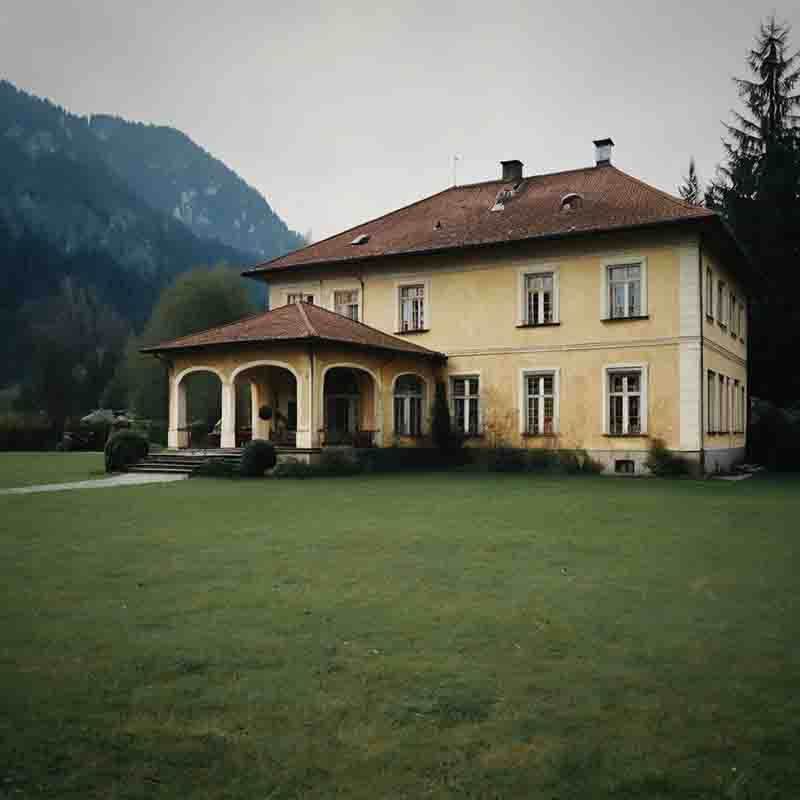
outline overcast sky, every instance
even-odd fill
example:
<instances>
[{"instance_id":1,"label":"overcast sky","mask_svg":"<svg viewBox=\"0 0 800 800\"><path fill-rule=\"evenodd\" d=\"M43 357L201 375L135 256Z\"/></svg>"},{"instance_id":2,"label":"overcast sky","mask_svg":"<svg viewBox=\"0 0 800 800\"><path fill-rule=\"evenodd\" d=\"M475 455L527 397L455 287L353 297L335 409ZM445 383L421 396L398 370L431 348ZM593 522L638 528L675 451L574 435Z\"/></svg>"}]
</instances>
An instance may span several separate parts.
<instances>
[{"instance_id":1,"label":"overcast sky","mask_svg":"<svg viewBox=\"0 0 800 800\"><path fill-rule=\"evenodd\" d=\"M800 45L800 11L796 2L769 7L756 3L605 0L574 0L570 3L498 2L309 3L256 0L4 0L0 4L0 74L22 88L81 114L101 112L179 128L261 191L290 227L322 238L446 187L452 182L452 156L459 154L459 183L496 178L500 159L520 158L529 174L581 167L593 163L592 139L610 136L616 141L614 160L619 167L673 194L693 154L702 179L710 178L721 155L722 124L737 103L731 76L745 74L744 60L764 13L795 24L794 45Z\"/></svg>"}]
</instances>

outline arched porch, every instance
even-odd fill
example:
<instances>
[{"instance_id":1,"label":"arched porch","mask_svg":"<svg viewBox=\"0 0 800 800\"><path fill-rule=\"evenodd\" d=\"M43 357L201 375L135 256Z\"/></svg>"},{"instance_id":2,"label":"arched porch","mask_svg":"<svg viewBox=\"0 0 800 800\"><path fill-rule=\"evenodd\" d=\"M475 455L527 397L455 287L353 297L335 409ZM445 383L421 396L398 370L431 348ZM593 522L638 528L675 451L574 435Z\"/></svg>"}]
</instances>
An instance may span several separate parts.
<instances>
[{"instance_id":1,"label":"arched porch","mask_svg":"<svg viewBox=\"0 0 800 800\"><path fill-rule=\"evenodd\" d=\"M320 431L321 445L331 445L380 446L382 429L381 387L378 378L367 368L354 364L341 364L328 366L323 373L322 404L322 427Z\"/></svg>"}]
</instances>

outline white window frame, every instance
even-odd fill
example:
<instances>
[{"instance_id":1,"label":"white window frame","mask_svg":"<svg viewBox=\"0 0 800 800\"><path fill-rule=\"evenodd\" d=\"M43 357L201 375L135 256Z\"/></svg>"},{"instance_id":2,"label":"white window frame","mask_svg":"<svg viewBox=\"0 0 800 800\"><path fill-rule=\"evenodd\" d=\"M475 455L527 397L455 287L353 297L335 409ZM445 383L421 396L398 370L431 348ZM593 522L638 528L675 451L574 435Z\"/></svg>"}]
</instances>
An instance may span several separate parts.
<instances>
[{"instance_id":1,"label":"white window frame","mask_svg":"<svg viewBox=\"0 0 800 800\"><path fill-rule=\"evenodd\" d=\"M648 281L647 258L642 255L622 253L613 257L605 258L601 264L601 319L606 320L612 320L635 319L648 316ZM610 268L622 266L640 266L640 287L641 297L639 315L631 316L611 317L610 290ZM628 304L626 300L626 313Z\"/></svg>"},{"instance_id":2,"label":"white window frame","mask_svg":"<svg viewBox=\"0 0 800 800\"><path fill-rule=\"evenodd\" d=\"M483 380L480 371L473 370L456 373L449 373L448 378L449 407L454 428L456 424L455 401L456 399L454 389L455 381L461 379L467 379L474 378L478 380L477 408L477 431L473 432L459 431L467 436L481 436L483 433L483 404L481 400L483 387ZM470 403L465 404L465 420L469 420L469 407Z\"/></svg>"},{"instance_id":3,"label":"white window frame","mask_svg":"<svg viewBox=\"0 0 800 800\"><path fill-rule=\"evenodd\" d=\"M422 376L416 373L406 372L396 375L392 383L392 423L394 435L412 437L426 435L427 429L426 399L429 393L428 381ZM419 434L409 433L402 431L398 431L396 427L396 419L395 406L398 395L396 394L397 384L400 379L409 376L416 378L419 382L421 386L421 392L419 396L420 403L419 420L419 426L420 430ZM404 402L405 410L404 414L406 419L410 420L410 400L418 396L417 395L400 395Z\"/></svg>"},{"instance_id":4,"label":"white window frame","mask_svg":"<svg viewBox=\"0 0 800 800\"><path fill-rule=\"evenodd\" d=\"M737 307L738 318L737 323L737 328L738 336L741 342L744 342L744 331L746 319L745 306L744 302L740 297Z\"/></svg>"},{"instance_id":5,"label":"white window frame","mask_svg":"<svg viewBox=\"0 0 800 800\"><path fill-rule=\"evenodd\" d=\"M409 276L408 278L395 282L395 331L399 334L429 331L432 325L431 308L431 282L429 277L417 277ZM403 331L402 324L401 305L402 289L407 288L416 287L419 286L423 287L423 326L420 328L409 328Z\"/></svg>"},{"instance_id":6,"label":"white window frame","mask_svg":"<svg viewBox=\"0 0 800 800\"><path fill-rule=\"evenodd\" d=\"M357 301L354 303L343 304L349 307L355 306L357 316L354 318L347 314L343 314L351 319L355 319L355 321L361 321L362 314L361 311L361 292L359 288L353 287L340 287L332 290L330 295L331 301L331 310L335 313L342 314L337 309L338 305L336 301L337 294L345 292L354 293Z\"/></svg>"},{"instance_id":7,"label":"white window frame","mask_svg":"<svg viewBox=\"0 0 800 800\"><path fill-rule=\"evenodd\" d=\"M556 324L560 323L559 263L543 263L535 265L528 265L518 270L518 312L517 325L521 327L528 326ZM552 275L553 283L551 306L552 310L552 321L546 322L532 321L528 319L527 286L527 278L536 276ZM540 303L540 315L543 316L543 307Z\"/></svg>"},{"instance_id":8,"label":"white window frame","mask_svg":"<svg viewBox=\"0 0 800 800\"><path fill-rule=\"evenodd\" d=\"M737 315L737 310L738 302L734 291L730 290L729 293L729 329L732 336L737 337L736 325L738 320Z\"/></svg>"},{"instance_id":9,"label":"white window frame","mask_svg":"<svg viewBox=\"0 0 800 800\"><path fill-rule=\"evenodd\" d=\"M713 272L711 267L706 267L706 305L705 312L707 317L713 321L714 317L714 285Z\"/></svg>"},{"instance_id":10,"label":"white window frame","mask_svg":"<svg viewBox=\"0 0 800 800\"><path fill-rule=\"evenodd\" d=\"M719 325L723 327L727 327L728 318L727 317L727 286L726 282L722 280L717 280L717 320Z\"/></svg>"},{"instance_id":11,"label":"white window frame","mask_svg":"<svg viewBox=\"0 0 800 800\"><path fill-rule=\"evenodd\" d=\"M560 367L532 367L520 369L519 400L520 415L519 424L520 435L535 436L542 436L557 435L560 431L560 419L559 415L560 397ZM532 433L528 431L527 421L528 399L527 384L528 378L535 376L553 376L553 427L552 434L540 433ZM540 419L544 412L540 410Z\"/></svg>"},{"instance_id":12,"label":"white window frame","mask_svg":"<svg viewBox=\"0 0 800 800\"><path fill-rule=\"evenodd\" d=\"M604 366L602 372L602 410L603 414L602 427L604 435L611 436L648 436L648 406L649 364L644 362L637 363L609 364ZM610 392L609 383L611 374L618 372L640 371L640 432L633 434L626 433L620 434L611 434L609 421L610 399ZM627 418L627 404L624 408L624 418Z\"/></svg>"}]
</instances>

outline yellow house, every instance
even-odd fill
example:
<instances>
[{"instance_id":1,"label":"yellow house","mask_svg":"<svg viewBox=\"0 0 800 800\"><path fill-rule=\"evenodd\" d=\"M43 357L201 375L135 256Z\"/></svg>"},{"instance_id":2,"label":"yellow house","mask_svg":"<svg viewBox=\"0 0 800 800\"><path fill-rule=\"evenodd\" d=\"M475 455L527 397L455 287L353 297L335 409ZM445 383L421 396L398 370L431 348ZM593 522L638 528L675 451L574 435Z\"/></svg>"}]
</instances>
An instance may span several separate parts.
<instances>
[{"instance_id":1,"label":"yellow house","mask_svg":"<svg viewBox=\"0 0 800 800\"><path fill-rule=\"evenodd\" d=\"M167 362L170 373L170 447L187 446L185 376L199 370L217 373L222 384L222 447L237 444L236 393L246 383L251 389L251 433L309 452L328 444L413 445L427 440L435 387L444 386L454 425L465 434L469 445L584 449L610 472L643 472L649 443L655 436L708 471L727 467L744 456L747 390L745 260L733 237L715 212L687 204L620 171L611 164L612 140L597 140L595 166L559 173L524 177L521 161L503 161L501 179L454 187L243 273L268 285L271 311L148 349Z\"/></svg>"}]
</instances>

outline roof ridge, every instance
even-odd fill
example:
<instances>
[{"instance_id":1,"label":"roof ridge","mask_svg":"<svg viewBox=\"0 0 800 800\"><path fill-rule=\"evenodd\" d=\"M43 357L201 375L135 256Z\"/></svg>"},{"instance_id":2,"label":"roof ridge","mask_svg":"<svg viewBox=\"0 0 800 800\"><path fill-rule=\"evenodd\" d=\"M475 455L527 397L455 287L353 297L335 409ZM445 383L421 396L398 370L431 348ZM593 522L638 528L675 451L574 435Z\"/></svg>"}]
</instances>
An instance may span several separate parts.
<instances>
[{"instance_id":1,"label":"roof ridge","mask_svg":"<svg viewBox=\"0 0 800 800\"><path fill-rule=\"evenodd\" d=\"M586 172L596 169L596 166L589 166L585 167L575 168L551 172L530 174L522 176L522 181L526 181L538 178L545 178L559 176L574 173ZM450 189L471 188L493 184L502 184L513 183L513 180L498 178L496 179L460 184L450 187Z\"/></svg>"},{"instance_id":2,"label":"roof ridge","mask_svg":"<svg viewBox=\"0 0 800 800\"><path fill-rule=\"evenodd\" d=\"M682 209L695 211L704 212L708 215L716 215L716 212L703 206L696 206L670 194L669 193L638 178L624 171L613 165L608 165L621 175L637 184L657 193Z\"/></svg>"},{"instance_id":3,"label":"roof ridge","mask_svg":"<svg viewBox=\"0 0 800 800\"><path fill-rule=\"evenodd\" d=\"M322 244L331 240L350 233L358 229L384 219L388 217L411 208L458 187L451 186L421 198L406 205L386 212L378 216L355 225L293 251L275 257L265 262L259 263L242 272L242 276L248 277L252 274L273 263L282 259L289 255L294 255L301 252L306 249Z\"/></svg>"},{"instance_id":4,"label":"roof ridge","mask_svg":"<svg viewBox=\"0 0 800 800\"><path fill-rule=\"evenodd\" d=\"M313 324L310 320L306 312L304 307L305 303L301 301L295 303L304 322L309 332L312 337L316 337L318 334Z\"/></svg>"}]
</instances>

